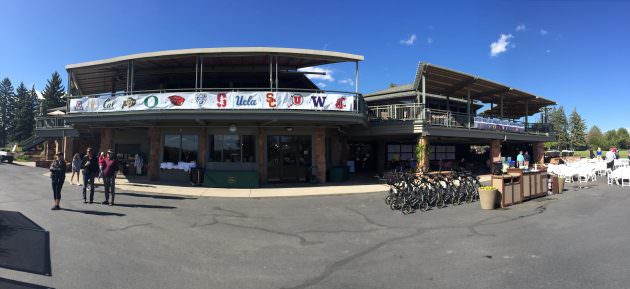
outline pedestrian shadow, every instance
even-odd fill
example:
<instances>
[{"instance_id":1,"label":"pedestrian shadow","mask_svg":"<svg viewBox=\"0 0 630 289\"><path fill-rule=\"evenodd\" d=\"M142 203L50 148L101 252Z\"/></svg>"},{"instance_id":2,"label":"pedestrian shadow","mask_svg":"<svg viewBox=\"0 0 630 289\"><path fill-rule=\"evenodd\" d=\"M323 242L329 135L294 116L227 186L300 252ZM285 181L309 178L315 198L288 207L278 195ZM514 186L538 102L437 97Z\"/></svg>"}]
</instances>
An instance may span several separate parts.
<instances>
[{"instance_id":1,"label":"pedestrian shadow","mask_svg":"<svg viewBox=\"0 0 630 289\"><path fill-rule=\"evenodd\" d=\"M142 208L161 209L174 209L178 207L170 206L154 205L134 204L115 203L115 206L121 207L136 208Z\"/></svg>"},{"instance_id":2,"label":"pedestrian shadow","mask_svg":"<svg viewBox=\"0 0 630 289\"><path fill-rule=\"evenodd\" d=\"M190 199L194 200L198 198L188 197L175 196L161 195L146 194L132 193L126 192L124 193L118 193L115 195L122 195L135 197L148 198L158 199L175 200L183 200Z\"/></svg>"},{"instance_id":3,"label":"pedestrian shadow","mask_svg":"<svg viewBox=\"0 0 630 289\"><path fill-rule=\"evenodd\" d=\"M108 212L99 211L87 210L80 210L64 208L61 208L61 210L66 211L80 213L91 215L104 216L115 216L122 217L127 215L122 213Z\"/></svg>"}]
</instances>

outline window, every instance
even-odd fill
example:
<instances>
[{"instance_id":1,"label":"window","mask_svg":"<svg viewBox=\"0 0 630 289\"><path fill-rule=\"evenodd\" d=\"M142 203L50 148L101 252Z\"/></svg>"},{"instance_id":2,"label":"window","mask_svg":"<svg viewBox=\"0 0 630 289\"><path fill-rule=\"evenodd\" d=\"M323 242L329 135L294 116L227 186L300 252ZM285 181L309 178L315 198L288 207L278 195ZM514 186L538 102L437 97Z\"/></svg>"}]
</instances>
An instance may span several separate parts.
<instances>
[{"instance_id":1,"label":"window","mask_svg":"<svg viewBox=\"0 0 630 289\"><path fill-rule=\"evenodd\" d=\"M433 145L431 146L430 147L430 160L454 160L455 158L455 146L453 145Z\"/></svg>"},{"instance_id":2,"label":"window","mask_svg":"<svg viewBox=\"0 0 630 289\"><path fill-rule=\"evenodd\" d=\"M165 134L164 137L163 158L163 162L169 162L176 163L181 161L184 162L191 162L197 160L199 143L198 142L198 135L187 134Z\"/></svg>"},{"instance_id":3,"label":"window","mask_svg":"<svg viewBox=\"0 0 630 289\"><path fill-rule=\"evenodd\" d=\"M255 162L255 135L231 135L211 135L209 138L209 162Z\"/></svg>"},{"instance_id":4,"label":"window","mask_svg":"<svg viewBox=\"0 0 630 289\"><path fill-rule=\"evenodd\" d=\"M411 144L387 144L387 161L398 161L402 160L407 161L415 159L414 154L414 146Z\"/></svg>"}]
</instances>

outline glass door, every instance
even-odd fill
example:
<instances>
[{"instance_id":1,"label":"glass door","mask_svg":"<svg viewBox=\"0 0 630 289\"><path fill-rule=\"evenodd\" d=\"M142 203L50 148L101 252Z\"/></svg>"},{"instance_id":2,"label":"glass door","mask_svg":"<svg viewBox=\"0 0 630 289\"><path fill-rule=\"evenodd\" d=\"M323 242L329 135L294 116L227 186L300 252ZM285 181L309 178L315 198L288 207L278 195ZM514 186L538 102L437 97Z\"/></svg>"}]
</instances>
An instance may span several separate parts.
<instances>
[{"instance_id":1,"label":"glass door","mask_svg":"<svg viewBox=\"0 0 630 289\"><path fill-rule=\"evenodd\" d=\"M267 136L267 152L268 166L267 170L268 182L304 182L309 180L309 169L311 165L311 136Z\"/></svg>"}]
</instances>

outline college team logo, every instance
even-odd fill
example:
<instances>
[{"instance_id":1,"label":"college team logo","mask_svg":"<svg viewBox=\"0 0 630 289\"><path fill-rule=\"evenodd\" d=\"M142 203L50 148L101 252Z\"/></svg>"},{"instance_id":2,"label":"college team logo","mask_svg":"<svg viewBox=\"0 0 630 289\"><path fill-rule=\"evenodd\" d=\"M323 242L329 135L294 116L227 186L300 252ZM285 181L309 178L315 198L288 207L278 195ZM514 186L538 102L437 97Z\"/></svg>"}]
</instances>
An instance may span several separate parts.
<instances>
[{"instance_id":1,"label":"college team logo","mask_svg":"<svg viewBox=\"0 0 630 289\"><path fill-rule=\"evenodd\" d=\"M266 94L266 100L268 104L269 107L274 108L277 106L276 99L274 96L274 95L275 94L270 92Z\"/></svg>"},{"instance_id":2,"label":"college team logo","mask_svg":"<svg viewBox=\"0 0 630 289\"><path fill-rule=\"evenodd\" d=\"M323 108L327 97L325 96L311 96L312 101L313 105L313 107L318 108Z\"/></svg>"},{"instance_id":3,"label":"college team logo","mask_svg":"<svg viewBox=\"0 0 630 289\"><path fill-rule=\"evenodd\" d=\"M117 99L115 96L111 96L104 101L103 106L102 106L104 110L111 110L115 109L115 106Z\"/></svg>"},{"instance_id":4,"label":"college team logo","mask_svg":"<svg viewBox=\"0 0 630 289\"><path fill-rule=\"evenodd\" d=\"M135 106L136 102L136 100L134 98L130 97L128 97L123 103L121 108L123 109L127 108L131 108L131 107Z\"/></svg>"},{"instance_id":5,"label":"college team logo","mask_svg":"<svg viewBox=\"0 0 630 289\"><path fill-rule=\"evenodd\" d=\"M81 100L77 100L75 104L75 108L74 106L75 111L83 111L83 101Z\"/></svg>"},{"instance_id":6,"label":"college team logo","mask_svg":"<svg viewBox=\"0 0 630 289\"><path fill-rule=\"evenodd\" d=\"M238 106L256 106L257 102L254 96L252 95L251 95L247 98L244 97L246 96L239 95L237 97L236 95L236 100L235 104Z\"/></svg>"},{"instance_id":7,"label":"college team logo","mask_svg":"<svg viewBox=\"0 0 630 289\"><path fill-rule=\"evenodd\" d=\"M227 97L226 93L218 93L216 99L217 107L222 108L226 107L227 103Z\"/></svg>"},{"instance_id":8,"label":"college team logo","mask_svg":"<svg viewBox=\"0 0 630 289\"><path fill-rule=\"evenodd\" d=\"M346 107L346 103L345 105L346 98L345 97L341 97L337 99L335 106L337 109L341 109L340 110L345 108Z\"/></svg>"},{"instance_id":9,"label":"college team logo","mask_svg":"<svg viewBox=\"0 0 630 289\"><path fill-rule=\"evenodd\" d=\"M145 97L143 101L144 105L149 109L151 109L157 106L159 102L158 97L154 95L150 95L146 97Z\"/></svg>"},{"instance_id":10,"label":"college team logo","mask_svg":"<svg viewBox=\"0 0 630 289\"><path fill-rule=\"evenodd\" d=\"M168 97L168 98L171 103L176 106L180 106L185 102L185 98L181 96L177 95L172 95Z\"/></svg>"},{"instance_id":11,"label":"college team logo","mask_svg":"<svg viewBox=\"0 0 630 289\"><path fill-rule=\"evenodd\" d=\"M206 102L208 97L206 93L196 93L195 96L195 100L199 107L202 107Z\"/></svg>"},{"instance_id":12,"label":"college team logo","mask_svg":"<svg viewBox=\"0 0 630 289\"><path fill-rule=\"evenodd\" d=\"M288 106L289 108L293 106L301 106L303 103L303 96L300 94L293 94L291 97L291 102Z\"/></svg>"}]
</instances>

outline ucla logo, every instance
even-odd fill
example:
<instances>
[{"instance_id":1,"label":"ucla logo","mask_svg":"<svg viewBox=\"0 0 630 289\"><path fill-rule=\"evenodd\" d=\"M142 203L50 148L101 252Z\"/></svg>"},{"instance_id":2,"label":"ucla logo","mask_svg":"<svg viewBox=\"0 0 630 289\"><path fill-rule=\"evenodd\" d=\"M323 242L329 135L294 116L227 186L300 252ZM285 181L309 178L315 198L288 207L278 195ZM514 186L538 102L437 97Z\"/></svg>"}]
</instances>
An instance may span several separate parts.
<instances>
[{"instance_id":1,"label":"ucla logo","mask_svg":"<svg viewBox=\"0 0 630 289\"><path fill-rule=\"evenodd\" d=\"M257 103L255 98L251 95L247 98L244 97L246 96L238 95L240 96L236 96L236 105L239 106L256 106Z\"/></svg>"},{"instance_id":2,"label":"ucla logo","mask_svg":"<svg viewBox=\"0 0 630 289\"><path fill-rule=\"evenodd\" d=\"M199 107L203 106L206 103L208 96L206 93L196 93L195 96L195 100Z\"/></svg>"}]
</instances>

